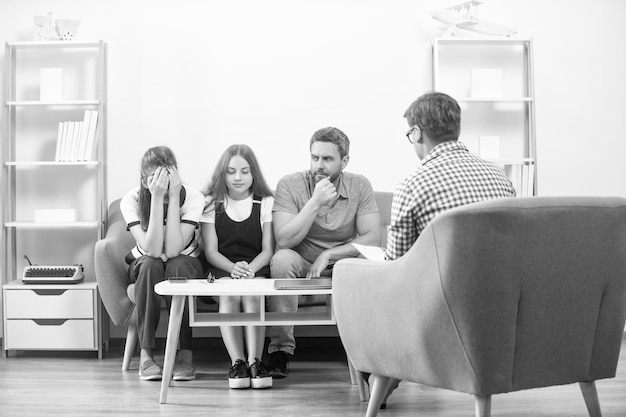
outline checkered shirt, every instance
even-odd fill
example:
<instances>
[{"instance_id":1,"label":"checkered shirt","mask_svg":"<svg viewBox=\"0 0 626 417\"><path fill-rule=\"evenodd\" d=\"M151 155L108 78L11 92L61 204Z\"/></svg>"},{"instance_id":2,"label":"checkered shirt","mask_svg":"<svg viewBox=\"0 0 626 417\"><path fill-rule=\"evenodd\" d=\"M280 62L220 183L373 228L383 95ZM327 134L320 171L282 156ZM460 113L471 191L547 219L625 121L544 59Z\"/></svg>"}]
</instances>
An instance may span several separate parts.
<instances>
[{"instance_id":1,"label":"checkered shirt","mask_svg":"<svg viewBox=\"0 0 626 417\"><path fill-rule=\"evenodd\" d=\"M447 210L470 203L507 197L514 197L516 194L511 182L502 170L470 153L462 142L450 141L438 145L423 159L415 172L398 185L394 193L391 215L391 221L388 231L387 249L386 254L388 259L392 260L400 257L408 251L426 226L436 215Z\"/></svg>"}]
</instances>

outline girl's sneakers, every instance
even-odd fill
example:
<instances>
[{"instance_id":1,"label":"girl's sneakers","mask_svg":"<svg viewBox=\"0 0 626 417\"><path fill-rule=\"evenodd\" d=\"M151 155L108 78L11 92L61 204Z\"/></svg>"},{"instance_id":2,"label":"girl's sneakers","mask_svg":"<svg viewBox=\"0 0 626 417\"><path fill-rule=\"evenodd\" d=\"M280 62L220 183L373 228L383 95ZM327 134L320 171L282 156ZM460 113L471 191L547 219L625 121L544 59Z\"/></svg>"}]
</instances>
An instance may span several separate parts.
<instances>
[{"instance_id":1,"label":"girl's sneakers","mask_svg":"<svg viewBox=\"0 0 626 417\"><path fill-rule=\"evenodd\" d=\"M268 371L263 364L257 357L254 362L249 368L251 383L252 388L260 389L272 387L273 380Z\"/></svg>"},{"instance_id":2,"label":"girl's sneakers","mask_svg":"<svg viewBox=\"0 0 626 417\"><path fill-rule=\"evenodd\" d=\"M230 369L228 374L229 388L234 389L243 389L251 387L257 389L268 388L272 387L272 378L267 370L257 357L254 362L249 368L247 364L244 360L238 359Z\"/></svg>"},{"instance_id":3,"label":"girl's sneakers","mask_svg":"<svg viewBox=\"0 0 626 417\"><path fill-rule=\"evenodd\" d=\"M244 389L250 387L250 374L249 369L247 364L244 360L238 359L232 367L230 368L228 376L229 384L229 388L234 389Z\"/></svg>"}]
</instances>

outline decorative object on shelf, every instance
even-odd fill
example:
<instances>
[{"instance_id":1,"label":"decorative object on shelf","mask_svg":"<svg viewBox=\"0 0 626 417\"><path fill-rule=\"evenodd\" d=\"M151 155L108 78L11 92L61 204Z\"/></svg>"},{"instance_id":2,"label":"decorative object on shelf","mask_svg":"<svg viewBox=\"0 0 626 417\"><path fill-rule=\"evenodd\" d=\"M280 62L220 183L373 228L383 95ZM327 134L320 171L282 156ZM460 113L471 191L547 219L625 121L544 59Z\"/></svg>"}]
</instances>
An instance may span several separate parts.
<instances>
[{"instance_id":1,"label":"decorative object on shelf","mask_svg":"<svg viewBox=\"0 0 626 417\"><path fill-rule=\"evenodd\" d=\"M496 68L476 68L471 70L471 89L470 96L476 98L498 98L503 96L503 74L502 69Z\"/></svg>"},{"instance_id":2,"label":"decorative object on shelf","mask_svg":"<svg viewBox=\"0 0 626 417\"><path fill-rule=\"evenodd\" d=\"M35 15L34 18L35 28L33 34L34 40L39 41L45 41L50 39L52 30L54 26L53 21L52 12L50 12L46 15Z\"/></svg>"},{"instance_id":3,"label":"decorative object on shelf","mask_svg":"<svg viewBox=\"0 0 626 417\"><path fill-rule=\"evenodd\" d=\"M56 21L57 31L60 38L65 41L69 41L74 39L76 37L81 20L79 19L57 19Z\"/></svg>"},{"instance_id":4,"label":"decorative object on shelf","mask_svg":"<svg viewBox=\"0 0 626 417\"><path fill-rule=\"evenodd\" d=\"M40 101L61 101L63 98L63 68L40 68Z\"/></svg>"},{"instance_id":5,"label":"decorative object on shelf","mask_svg":"<svg viewBox=\"0 0 626 417\"><path fill-rule=\"evenodd\" d=\"M484 2L476 0L470 0L459 4L435 11L430 13L432 18L444 24L445 33L444 36L454 36L456 29L460 29L487 35L504 36L509 36L514 35L517 31L512 28L482 19L477 18L477 7Z\"/></svg>"}]
</instances>

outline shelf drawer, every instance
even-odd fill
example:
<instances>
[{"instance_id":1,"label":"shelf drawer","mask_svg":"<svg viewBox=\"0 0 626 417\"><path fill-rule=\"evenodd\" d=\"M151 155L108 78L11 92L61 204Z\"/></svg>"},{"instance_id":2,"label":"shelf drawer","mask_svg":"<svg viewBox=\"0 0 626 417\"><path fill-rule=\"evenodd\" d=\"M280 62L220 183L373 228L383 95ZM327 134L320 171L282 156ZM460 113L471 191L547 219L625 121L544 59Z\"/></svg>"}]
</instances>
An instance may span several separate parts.
<instances>
[{"instance_id":1,"label":"shelf drawer","mask_svg":"<svg viewBox=\"0 0 626 417\"><path fill-rule=\"evenodd\" d=\"M50 289L31 289L5 290L6 314L8 319L94 319L94 309L93 290L87 290L57 289L52 288Z\"/></svg>"},{"instance_id":2,"label":"shelf drawer","mask_svg":"<svg viewBox=\"0 0 626 417\"><path fill-rule=\"evenodd\" d=\"M53 349L95 349L96 347L94 324L94 320L61 320L44 319L40 320L6 320L6 332L5 349L34 349L38 350Z\"/></svg>"}]
</instances>

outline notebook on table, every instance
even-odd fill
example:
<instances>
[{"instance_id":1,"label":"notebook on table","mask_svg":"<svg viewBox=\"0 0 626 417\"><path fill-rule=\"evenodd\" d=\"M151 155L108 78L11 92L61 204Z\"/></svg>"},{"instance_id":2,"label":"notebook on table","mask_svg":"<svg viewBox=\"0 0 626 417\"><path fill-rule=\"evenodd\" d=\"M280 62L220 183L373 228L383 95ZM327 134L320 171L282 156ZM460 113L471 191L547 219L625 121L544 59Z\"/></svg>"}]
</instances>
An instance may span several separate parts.
<instances>
[{"instance_id":1,"label":"notebook on table","mask_svg":"<svg viewBox=\"0 0 626 417\"><path fill-rule=\"evenodd\" d=\"M275 279L274 283L274 287L277 289L295 290L300 289L328 289L332 288L332 278L313 278L309 279L297 278L291 279Z\"/></svg>"}]
</instances>

